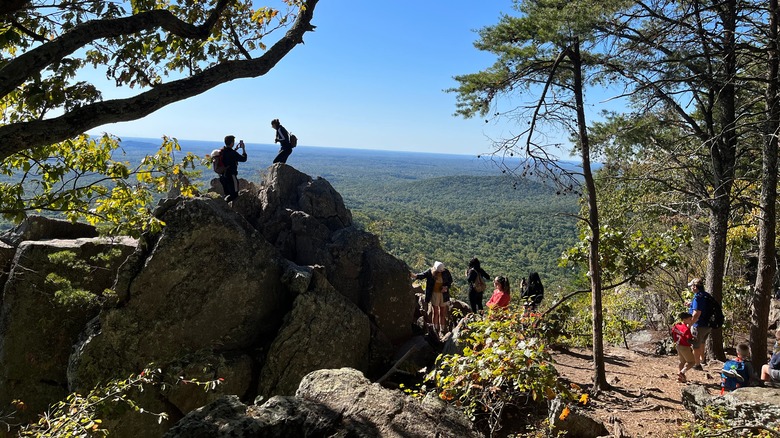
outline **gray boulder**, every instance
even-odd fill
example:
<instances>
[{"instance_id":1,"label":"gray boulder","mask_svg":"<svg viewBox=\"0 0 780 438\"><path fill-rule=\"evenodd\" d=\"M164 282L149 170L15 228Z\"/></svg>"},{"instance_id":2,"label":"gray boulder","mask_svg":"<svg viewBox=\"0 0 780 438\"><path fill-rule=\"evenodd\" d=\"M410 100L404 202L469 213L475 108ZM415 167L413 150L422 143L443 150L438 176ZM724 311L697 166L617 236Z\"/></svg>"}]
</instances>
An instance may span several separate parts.
<instances>
[{"instance_id":1,"label":"gray boulder","mask_svg":"<svg viewBox=\"0 0 780 438\"><path fill-rule=\"evenodd\" d=\"M776 428L780 426L780 388L750 387L739 388L723 395L711 395L703 385L689 385L682 388L682 404L699 419L705 419L709 418L704 409L724 409L728 420L731 427L750 426L759 425Z\"/></svg>"},{"instance_id":2,"label":"gray boulder","mask_svg":"<svg viewBox=\"0 0 780 438\"><path fill-rule=\"evenodd\" d=\"M111 240L99 238L86 238L73 240L24 241L18 247L5 286L0 314L0 404L7 406L12 399L20 399L27 405L26 416L33 417L46 410L50 404L62 399L68 394L66 370L72 347L86 323L97 315L104 290L111 287L119 266L136 247L137 241L128 238ZM59 291L70 291L69 298L55 298ZM97 256L112 254L108 259Z\"/></svg>"},{"instance_id":3,"label":"gray boulder","mask_svg":"<svg viewBox=\"0 0 780 438\"><path fill-rule=\"evenodd\" d=\"M410 318L414 311L414 298L408 278L408 268L404 263L382 250L378 237L353 227L351 213L345 206L342 198L326 180L319 178L315 180L287 165L277 164L270 167L264 185L260 188L259 197L263 212L253 224L286 258L298 265L324 265L327 279L335 288L366 313L386 338L395 343L402 343L412 336Z\"/></svg>"},{"instance_id":4,"label":"gray boulder","mask_svg":"<svg viewBox=\"0 0 780 438\"><path fill-rule=\"evenodd\" d=\"M259 394L267 397L271 395L293 395L302 377L314 370L337 367L350 367L367 371L369 359L370 324L367 316L354 305L331 287L307 292L297 297L285 324L279 332L270 348L260 376Z\"/></svg>"},{"instance_id":5,"label":"gray boulder","mask_svg":"<svg viewBox=\"0 0 780 438\"><path fill-rule=\"evenodd\" d=\"M283 314L286 291L280 280L282 271L278 253L240 216L231 210L224 201L201 198L182 200L163 214L166 227L147 250L140 250L134 263L128 263L117 284L117 294L128 297L121 306L105 310L100 314L99 323L91 333L87 333L74 354L69 368L69 382L72 389L81 390L92 387L97 382L138 371L151 362L162 364L178 359L197 351L228 351L254 348L260 341L273 335L279 328Z\"/></svg>"},{"instance_id":6,"label":"gray boulder","mask_svg":"<svg viewBox=\"0 0 780 438\"><path fill-rule=\"evenodd\" d=\"M481 436L461 413L435 398L427 398L421 401L400 392L386 389L369 381L359 372L352 369L345 368L334 370L320 370L309 374L302 381L294 397L275 396L260 406L244 406L234 397L221 399L189 414L166 433L166 438L204 438L297 437L301 436L318 437L334 436L347 437L461 437L465 438Z\"/></svg>"},{"instance_id":7,"label":"gray boulder","mask_svg":"<svg viewBox=\"0 0 780 438\"><path fill-rule=\"evenodd\" d=\"M54 219L36 215L28 217L13 229L6 232L0 235L0 241L4 242L9 245L15 247L24 241L34 241L54 239L68 239L87 238L98 237L98 232L94 226L87 224L58 219Z\"/></svg>"}]
</instances>

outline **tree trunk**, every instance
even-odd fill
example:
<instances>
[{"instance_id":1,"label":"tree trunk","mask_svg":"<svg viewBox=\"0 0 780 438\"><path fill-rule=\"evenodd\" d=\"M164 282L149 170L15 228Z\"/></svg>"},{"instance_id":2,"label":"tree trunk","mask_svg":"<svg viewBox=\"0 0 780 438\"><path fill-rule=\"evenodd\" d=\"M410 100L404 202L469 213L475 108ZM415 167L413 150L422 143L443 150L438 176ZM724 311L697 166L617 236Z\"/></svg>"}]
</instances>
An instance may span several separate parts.
<instances>
[{"instance_id":1,"label":"tree trunk","mask_svg":"<svg viewBox=\"0 0 780 438\"><path fill-rule=\"evenodd\" d=\"M610 388L606 378L604 355L603 332L603 320L601 285L601 272L599 254L599 242L600 238L599 219L595 184L590 163L590 151L584 107L582 75L582 63L579 50L579 41L575 40L570 49L569 56L573 65L574 90L583 172L586 189L588 208L588 217L591 236L589 247L589 271L591 283L592 305L592 331L594 374L594 392Z\"/></svg>"},{"instance_id":2,"label":"tree trunk","mask_svg":"<svg viewBox=\"0 0 780 438\"><path fill-rule=\"evenodd\" d=\"M716 90L720 135L712 135L711 154L713 169L713 196L710 215L707 281L708 290L718 302L722 303L723 291L723 280L725 273L725 256L727 248L727 236L731 206L731 195L735 174L737 141L736 122L736 89L735 84L737 68L736 48L736 35L737 9L736 0L728 0L717 5L723 28L723 75L718 82L722 85ZM709 356L722 360L726 359L723 349L723 339L722 330L718 329L713 331L707 347Z\"/></svg>"},{"instance_id":3,"label":"tree trunk","mask_svg":"<svg viewBox=\"0 0 780 438\"><path fill-rule=\"evenodd\" d=\"M777 0L770 0L769 8L768 77L766 96L766 119L764 131L762 170L761 214L759 224L759 242L758 271L751 306L750 343L754 367L759 368L767 362L767 337L769 312L776 271L776 219L778 144L777 136L780 132L780 100L778 94L780 75L780 41L778 37L779 13Z\"/></svg>"}]
</instances>

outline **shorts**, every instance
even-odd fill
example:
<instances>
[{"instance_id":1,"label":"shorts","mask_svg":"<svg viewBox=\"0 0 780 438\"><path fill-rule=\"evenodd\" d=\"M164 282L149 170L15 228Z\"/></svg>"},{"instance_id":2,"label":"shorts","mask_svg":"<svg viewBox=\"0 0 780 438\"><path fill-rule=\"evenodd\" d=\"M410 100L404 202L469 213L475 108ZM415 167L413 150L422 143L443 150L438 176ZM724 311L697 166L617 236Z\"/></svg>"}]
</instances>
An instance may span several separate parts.
<instances>
[{"instance_id":1,"label":"shorts","mask_svg":"<svg viewBox=\"0 0 780 438\"><path fill-rule=\"evenodd\" d=\"M694 349L697 349L704 346L708 337L709 337L712 331L712 327L703 327L693 326L691 328L691 332L694 338L691 342Z\"/></svg>"},{"instance_id":2,"label":"shorts","mask_svg":"<svg viewBox=\"0 0 780 438\"><path fill-rule=\"evenodd\" d=\"M431 296L430 304L433 306L444 306L445 304L443 293L439 292L433 292Z\"/></svg>"},{"instance_id":3,"label":"shorts","mask_svg":"<svg viewBox=\"0 0 780 438\"><path fill-rule=\"evenodd\" d=\"M778 383L780 383L780 369L770 369L769 372L769 377L770 375L772 381Z\"/></svg>"},{"instance_id":4,"label":"shorts","mask_svg":"<svg viewBox=\"0 0 780 438\"><path fill-rule=\"evenodd\" d=\"M695 360L691 346L675 345L678 353L679 363L681 369L689 369L693 367L695 363Z\"/></svg>"}]
</instances>

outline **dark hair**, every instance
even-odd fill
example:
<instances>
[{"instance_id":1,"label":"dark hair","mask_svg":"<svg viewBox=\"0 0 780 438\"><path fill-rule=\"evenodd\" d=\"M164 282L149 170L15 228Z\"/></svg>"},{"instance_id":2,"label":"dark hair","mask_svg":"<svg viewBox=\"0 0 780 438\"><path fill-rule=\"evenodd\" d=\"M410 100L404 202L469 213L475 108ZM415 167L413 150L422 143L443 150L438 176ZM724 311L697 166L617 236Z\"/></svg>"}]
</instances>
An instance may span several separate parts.
<instances>
[{"instance_id":1,"label":"dark hair","mask_svg":"<svg viewBox=\"0 0 780 438\"><path fill-rule=\"evenodd\" d=\"M541 282L539 274L536 272L531 272L529 275L528 279L528 283L531 284L537 283L541 284Z\"/></svg>"},{"instance_id":2,"label":"dark hair","mask_svg":"<svg viewBox=\"0 0 780 438\"><path fill-rule=\"evenodd\" d=\"M280 125L279 119L274 119L271 121L271 125L273 126L277 126Z\"/></svg>"},{"instance_id":3,"label":"dark hair","mask_svg":"<svg viewBox=\"0 0 780 438\"><path fill-rule=\"evenodd\" d=\"M231 146L235 141L235 136L231 135L227 135L226 137L225 135L224 141L226 146Z\"/></svg>"},{"instance_id":4,"label":"dark hair","mask_svg":"<svg viewBox=\"0 0 780 438\"><path fill-rule=\"evenodd\" d=\"M680 312L678 315L679 320L682 321L688 318L691 318L692 316L690 313L686 312Z\"/></svg>"},{"instance_id":5,"label":"dark hair","mask_svg":"<svg viewBox=\"0 0 780 438\"><path fill-rule=\"evenodd\" d=\"M494 279L499 283L499 284L502 290L506 293L510 293L510 288L509 281L506 277L502 276L499 276Z\"/></svg>"},{"instance_id":6,"label":"dark hair","mask_svg":"<svg viewBox=\"0 0 780 438\"><path fill-rule=\"evenodd\" d=\"M744 359L750 359L751 355L751 353L749 345L745 343L739 343L737 347L737 352L740 357Z\"/></svg>"},{"instance_id":7,"label":"dark hair","mask_svg":"<svg viewBox=\"0 0 780 438\"><path fill-rule=\"evenodd\" d=\"M468 263L468 267L471 268L479 268L480 266L480 262L477 257L473 257Z\"/></svg>"}]
</instances>

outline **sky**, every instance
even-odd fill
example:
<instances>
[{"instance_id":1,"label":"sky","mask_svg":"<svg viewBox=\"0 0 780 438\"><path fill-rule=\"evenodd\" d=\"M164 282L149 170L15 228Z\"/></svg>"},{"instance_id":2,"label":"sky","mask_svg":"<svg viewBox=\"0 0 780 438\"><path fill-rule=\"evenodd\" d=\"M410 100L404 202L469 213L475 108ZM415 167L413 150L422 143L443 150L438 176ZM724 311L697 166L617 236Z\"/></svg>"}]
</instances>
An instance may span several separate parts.
<instances>
[{"instance_id":1,"label":"sky","mask_svg":"<svg viewBox=\"0 0 780 438\"><path fill-rule=\"evenodd\" d=\"M491 151L492 141L511 135L515 126L454 116L457 95L443 91L458 85L452 76L478 72L493 64L495 56L474 48L478 29L498 22L501 13L516 14L509 0L321 0L316 7L313 20L316 30L305 35L305 44L296 46L280 63L264 76L225 83L203 94L168 106L140 120L107 125L91 130L91 134L107 132L120 136L159 138L165 135L179 139L220 141L225 135L232 134L248 143L273 144L274 133L269 122L275 118L298 137L300 145L478 155Z\"/></svg>"}]
</instances>

